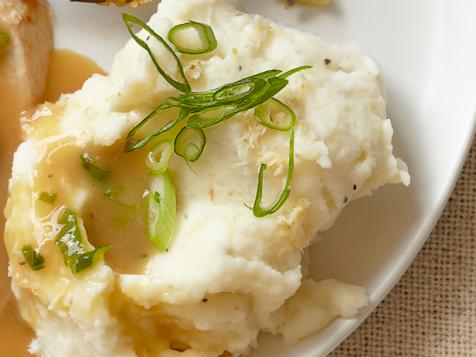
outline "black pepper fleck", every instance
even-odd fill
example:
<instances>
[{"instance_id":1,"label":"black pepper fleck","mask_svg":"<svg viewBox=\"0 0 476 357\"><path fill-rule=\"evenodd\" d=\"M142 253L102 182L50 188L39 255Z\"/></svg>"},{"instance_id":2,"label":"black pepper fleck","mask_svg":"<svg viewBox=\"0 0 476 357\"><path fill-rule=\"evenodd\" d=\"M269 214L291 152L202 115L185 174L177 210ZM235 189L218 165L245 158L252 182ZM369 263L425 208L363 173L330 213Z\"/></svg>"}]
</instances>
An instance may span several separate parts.
<instances>
[{"instance_id":1,"label":"black pepper fleck","mask_svg":"<svg viewBox=\"0 0 476 357\"><path fill-rule=\"evenodd\" d=\"M353 190L356 190L357 189L357 185L354 184L353 186Z\"/></svg>"},{"instance_id":2,"label":"black pepper fleck","mask_svg":"<svg viewBox=\"0 0 476 357\"><path fill-rule=\"evenodd\" d=\"M332 62L329 58L325 58L327 59L324 59L325 64L328 65Z\"/></svg>"},{"instance_id":3,"label":"black pepper fleck","mask_svg":"<svg viewBox=\"0 0 476 357\"><path fill-rule=\"evenodd\" d=\"M241 65L238 67L240 72L241 71L243 70L243 67Z\"/></svg>"},{"instance_id":4,"label":"black pepper fleck","mask_svg":"<svg viewBox=\"0 0 476 357\"><path fill-rule=\"evenodd\" d=\"M26 262L22 261L18 263L20 264L18 265L21 265L22 266L26 264Z\"/></svg>"},{"instance_id":5,"label":"black pepper fleck","mask_svg":"<svg viewBox=\"0 0 476 357\"><path fill-rule=\"evenodd\" d=\"M201 301L204 303L206 303L208 300L208 298L203 298Z\"/></svg>"},{"instance_id":6,"label":"black pepper fleck","mask_svg":"<svg viewBox=\"0 0 476 357\"><path fill-rule=\"evenodd\" d=\"M348 201L348 197L345 197L343 202L344 202L345 205Z\"/></svg>"}]
</instances>

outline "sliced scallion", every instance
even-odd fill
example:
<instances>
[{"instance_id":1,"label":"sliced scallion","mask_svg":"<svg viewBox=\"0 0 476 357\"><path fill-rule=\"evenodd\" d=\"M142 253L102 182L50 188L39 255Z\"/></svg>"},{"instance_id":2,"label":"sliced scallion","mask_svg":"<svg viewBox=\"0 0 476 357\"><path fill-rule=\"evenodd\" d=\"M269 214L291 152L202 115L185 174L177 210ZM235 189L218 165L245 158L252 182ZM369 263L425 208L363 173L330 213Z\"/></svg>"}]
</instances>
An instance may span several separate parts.
<instances>
[{"instance_id":1,"label":"sliced scallion","mask_svg":"<svg viewBox=\"0 0 476 357\"><path fill-rule=\"evenodd\" d=\"M163 252L167 251L172 241L175 226L176 210L176 196L175 187L170 176L166 173L159 176L153 176L147 200L148 202L147 210L148 230L148 236L150 240L159 251Z\"/></svg>"},{"instance_id":2,"label":"sliced scallion","mask_svg":"<svg viewBox=\"0 0 476 357\"><path fill-rule=\"evenodd\" d=\"M104 254L111 248L111 245L107 244L109 245L104 245L92 251L87 252L83 254L78 255L73 267L72 268L74 273L78 273L90 267L95 265L104 258Z\"/></svg>"},{"instance_id":3,"label":"sliced scallion","mask_svg":"<svg viewBox=\"0 0 476 357\"><path fill-rule=\"evenodd\" d=\"M119 186L115 187L110 187L105 191L104 196L111 199L116 199L121 192L123 191L123 187L122 186Z\"/></svg>"},{"instance_id":4,"label":"sliced scallion","mask_svg":"<svg viewBox=\"0 0 476 357\"><path fill-rule=\"evenodd\" d=\"M169 41L174 45L178 52L186 54L192 54L192 55L208 53L216 49L217 45L217 41L212 28L208 25L198 22L190 21L190 22L174 26L169 32L168 37ZM192 43L196 41L190 41L189 39L191 35L190 31L193 31L198 37L200 44Z\"/></svg>"},{"instance_id":5,"label":"sliced scallion","mask_svg":"<svg viewBox=\"0 0 476 357\"><path fill-rule=\"evenodd\" d=\"M202 129L194 129L185 127L180 131L175 140L175 153L183 158L188 162L193 162L199 159L203 152L204 148L206 144L206 138L204 133Z\"/></svg>"},{"instance_id":6,"label":"sliced scallion","mask_svg":"<svg viewBox=\"0 0 476 357\"><path fill-rule=\"evenodd\" d=\"M131 14L123 13L122 16L129 32L136 43L147 51L158 72L168 83L181 92L191 92L191 88L184 72L183 66L174 51L164 39L145 23ZM150 46L146 42L136 35L132 28L133 23L134 24L143 29L162 44L165 49L173 56L177 66L179 74L183 82L180 82L174 79L168 74L165 71L160 65Z\"/></svg>"},{"instance_id":7,"label":"sliced scallion","mask_svg":"<svg viewBox=\"0 0 476 357\"><path fill-rule=\"evenodd\" d=\"M304 66L297 67L293 69L283 73L279 75L279 77L284 79L289 77L299 72L304 70L313 68L312 66L308 65L302 65Z\"/></svg>"},{"instance_id":8,"label":"sliced scallion","mask_svg":"<svg viewBox=\"0 0 476 357\"><path fill-rule=\"evenodd\" d=\"M265 81L263 86L259 85L255 86L253 91L246 96L235 102L226 105L221 108L228 109L213 116L209 114L214 112L214 107L206 109L190 117L187 123L187 127L198 129L205 128L219 123L234 116L239 113L255 107L271 98L285 87L288 83L287 79L282 79L278 77L272 77ZM256 82L261 83L263 79L257 79Z\"/></svg>"},{"instance_id":9,"label":"sliced scallion","mask_svg":"<svg viewBox=\"0 0 476 357\"><path fill-rule=\"evenodd\" d=\"M204 92L194 92L181 94L179 97L171 97L167 98L165 103L171 107L179 107L186 110L191 113L195 113L202 110L233 103L243 99L248 96L253 95L262 89L266 84L268 79L272 77L271 74L275 75L280 73L280 71L267 71L222 86L212 90Z\"/></svg>"},{"instance_id":10,"label":"sliced scallion","mask_svg":"<svg viewBox=\"0 0 476 357\"><path fill-rule=\"evenodd\" d=\"M22 249L22 253L25 260L27 262L31 269L35 271L43 269L45 265L44 266L45 261L44 257L39 253L33 249L34 248L30 245L25 245Z\"/></svg>"},{"instance_id":11,"label":"sliced scallion","mask_svg":"<svg viewBox=\"0 0 476 357\"><path fill-rule=\"evenodd\" d=\"M141 206L138 204L133 204L125 202L119 198L119 196L124 190L125 189L121 186L117 186L113 187L110 187L105 191L103 195L108 198L112 200L122 207L130 209L136 209Z\"/></svg>"},{"instance_id":12,"label":"sliced scallion","mask_svg":"<svg viewBox=\"0 0 476 357\"><path fill-rule=\"evenodd\" d=\"M110 248L110 245L105 245L96 249L91 249L92 247L84 236L84 228L77 214L70 209L66 208L60 215L56 223L61 227L55 238L55 242L63 256L65 264L70 267L73 273L78 273L89 267L94 265L103 258L104 253Z\"/></svg>"},{"instance_id":13,"label":"sliced scallion","mask_svg":"<svg viewBox=\"0 0 476 357\"><path fill-rule=\"evenodd\" d=\"M129 152L141 148L157 136L171 129L190 114L192 114L187 123L187 127L199 129L217 124L241 112L251 109L268 100L281 91L289 82L284 78L304 69L310 68L310 66L302 66L284 73L280 76L281 70L268 70L206 92L192 92L184 93L177 97L169 97L148 115L128 133L126 143L125 151ZM136 137L137 133L149 120L165 110L172 108L181 108L179 116L156 131L140 139Z\"/></svg>"},{"instance_id":14,"label":"sliced scallion","mask_svg":"<svg viewBox=\"0 0 476 357\"><path fill-rule=\"evenodd\" d=\"M263 189L264 173L267 168L267 164L261 164L259 171L258 183L256 195L254 204L252 208L253 214L257 217L263 217L274 213L280 209L284 204L288 198L291 192L290 188L293 176L294 170L294 129L291 129L291 135L289 149L288 172L285 184L282 192L275 202L271 206L267 207L263 207L262 200L263 193Z\"/></svg>"},{"instance_id":15,"label":"sliced scallion","mask_svg":"<svg viewBox=\"0 0 476 357\"><path fill-rule=\"evenodd\" d=\"M240 111L240 107L238 107L231 105L223 105L225 106L214 107L208 108L198 113L191 116L187 122L187 127L196 129L200 129L208 127L219 123L225 120L234 116Z\"/></svg>"},{"instance_id":16,"label":"sliced scallion","mask_svg":"<svg viewBox=\"0 0 476 357\"><path fill-rule=\"evenodd\" d=\"M40 193L38 199L43 202L50 204L53 204L55 201L57 197L57 193L51 192L45 192L45 191Z\"/></svg>"},{"instance_id":17,"label":"sliced scallion","mask_svg":"<svg viewBox=\"0 0 476 357\"><path fill-rule=\"evenodd\" d=\"M159 129L141 139L136 138L135 136L137 132L145 123L156 115L162 110L158 108L164 107L161 105L152 112L130 131L127 136L126 141L125 151L128 152L133 151L139 149L143 147L157 136L170 130L173 128L189 114L187 110L181 109L180 112L176 118L170 121Z\"/></svg>"},{"instance_id":18,"label":"sliced scallion","mask_svg":"<svg viewBox=\"0 0 476 357\"><path fill-rule=\"evenodd\" d=\"M146 165L152 174L159 175L165 173L168 168L168 163L171 156L174 151L174 142L168 139L160 142L147 154L146 161Z\"/></svg>"},{"instance_id":19,"label":"sliced scallion","mask_svg":"<svg viewBox=\"0 0 476 357\"><path fill-rule=\"evenodd\" d=\"M87 153L83 153L81 156L81 160L83 168L87 170L87 171L93 179L99 182L102 182L106 180L110 177L111 173L110 171L101 168L95 164L94 160L91 156L91 155Z\"/></svg>"},{"instance_id":20,"label":"sliced scallion","mask_svg":"<svg viewBox=\"0 0 476 357\"><path fill-rule=\"evenodd\" d=\"M286 105L280 101L274 98L272 98L266 102L261 104L255 108L255 120L260 124L269 128L281 131L288 131L294 127L296 123L296 117L293 111Z\"/></svg>"},{"instance_id":21,"label":"sliced scallion","mask_svg":"<svg viewBox=\"0 0 476 357\"><path fill-rule=\"evenodd\" d=\"M257 83L249 80L247 81L243 81L243 83L230 84L223 87L215 92L213 96L215 100L224 104L227 103L231 103L239 100L245 97L254 91ZM265 85L265 81L262 79L260 84Z\"/></svg>"}]
</instances>

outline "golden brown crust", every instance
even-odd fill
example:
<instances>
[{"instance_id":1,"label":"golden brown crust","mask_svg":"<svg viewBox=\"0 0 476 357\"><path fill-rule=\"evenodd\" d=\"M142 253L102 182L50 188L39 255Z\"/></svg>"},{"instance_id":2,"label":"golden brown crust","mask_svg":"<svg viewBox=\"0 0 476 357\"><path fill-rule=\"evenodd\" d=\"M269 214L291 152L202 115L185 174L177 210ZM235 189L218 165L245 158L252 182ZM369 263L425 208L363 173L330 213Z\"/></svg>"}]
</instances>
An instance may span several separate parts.
<instances>
[{"instance_id":1,"label":"golden brown crust","mask_svg":"<svg viewBox=\"0 0 476 357\"><path fill-rule=\"evenodd\" d=\"M0 90L16 91L21 94L25 107L42 98L46 78L49 58L53 43L53 36L51 24L51 13L47 0L5 0L0 3L0 28L9 34L10 42L7 49L2 54L0 58L0 75L2 82Z\"/></svg>"}]
</instances>

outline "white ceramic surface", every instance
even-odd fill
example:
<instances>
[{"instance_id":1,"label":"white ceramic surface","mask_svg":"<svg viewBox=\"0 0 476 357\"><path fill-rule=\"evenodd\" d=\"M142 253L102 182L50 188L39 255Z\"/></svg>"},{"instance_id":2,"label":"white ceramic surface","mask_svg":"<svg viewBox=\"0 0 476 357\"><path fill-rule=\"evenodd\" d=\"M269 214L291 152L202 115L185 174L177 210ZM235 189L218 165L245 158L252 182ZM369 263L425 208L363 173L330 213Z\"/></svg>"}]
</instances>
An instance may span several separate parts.
<instances>
[{"instance_id":1,"label":"white ceramic surface","mask_svg":"<svg viewBox=\"0 0 476 357\"><path fill-rule=\"evenodd\" d=\"M318 34L325 40L338 43L356 42L381 65L383 76L388 88L388 111L394 125L396 150L408 163L413 179L411 187L386 186L373 196L350 204L333 228L321 235L324 239L312 246L312 272L315 278L333 277L347 282L365 286L370 296L371 304L355 320L337 321L320 333L286 350L276 338L268 336L261 338L261 346L252 356L294 357L321 356L329 352L360 324L386 295L402 275L425 241L449 197L474 133L476 102L476 0L417 0L335 0L332 7L324 9L297 7L287 10L275 0L241 0L243 7L252 12L263 14L280 23ZM121 22L118 9L69 2L65 0L51 0L55 15L56 47L68 48L89 56L108 70L114 54L129 37ZM153 12L155 4L133 12L145 19Z\"/></svg>"}]
</instances>

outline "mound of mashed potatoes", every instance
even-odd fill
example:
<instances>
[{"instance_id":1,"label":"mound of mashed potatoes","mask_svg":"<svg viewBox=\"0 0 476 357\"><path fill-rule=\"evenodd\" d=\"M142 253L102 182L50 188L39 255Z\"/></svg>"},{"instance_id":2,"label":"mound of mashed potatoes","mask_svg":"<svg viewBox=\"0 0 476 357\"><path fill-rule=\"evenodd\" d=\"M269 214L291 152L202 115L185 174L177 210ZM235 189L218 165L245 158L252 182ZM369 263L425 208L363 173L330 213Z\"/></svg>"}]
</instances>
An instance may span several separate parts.
<instances>
[{"instance_id":1,"label":"mound of mashed potatoes","mask_svg":"<svg viewBox=\"0 0 476 357\"><path fill-rule=\"evenodd\" d=\"M295 140L295 170L290 197L278 213L257 219L243 203L252 204L255 194L259 164L267 162L266 201L282 189L288 166L288 137L256 123L250 110L206 130L207 144L201 159L189 166L179 155L171 158L168 169L176 185L177 213L173 242L167 252L158 252L147 239L141 202L151 178L144 165L147 149L124 154L124 141L128 131L165 98L178 93L156 71L147 53L131 39L117 55L109 76L94 75L75 94L63 95L56 104L45 103L24 124L25 140L15 153L12 177L10 181L5 239L10 261L12 285L24 319L34 328L36 334L30 352L43 356L162 356L241 356L256 346L259 332L282 334L286 343L294 343L324 327L336 317L352 317L367 301L362 288L330 280L315 283L306 275L305 250L320 231L330 227L348 202L367 195L385 183L410 183L406 165L392 154L392 127L385 110L385 95L376 63L354 46L328 45L315 36L279 26L263 18L241 12L227 0L163 0L148 24L165 38L171 26L193 20L211 25L219 45L213 53L196 56L179 55L194 91L207 90L268 69L287 70L305 64L314 68L295 74L278 98L292 107L298 118ZM76 213L89 246L113 245L100 262L78 274L71 271L56 244L58 210L67 207ZM93 181L79 158L86 152L112 173L105 182ZM21 248L29 244L45 258L44 269L32 270L25 260ZM140 34L160 56L162 48L143 33Z\"/></svg>"}]
</instances>

